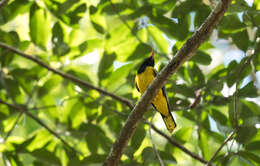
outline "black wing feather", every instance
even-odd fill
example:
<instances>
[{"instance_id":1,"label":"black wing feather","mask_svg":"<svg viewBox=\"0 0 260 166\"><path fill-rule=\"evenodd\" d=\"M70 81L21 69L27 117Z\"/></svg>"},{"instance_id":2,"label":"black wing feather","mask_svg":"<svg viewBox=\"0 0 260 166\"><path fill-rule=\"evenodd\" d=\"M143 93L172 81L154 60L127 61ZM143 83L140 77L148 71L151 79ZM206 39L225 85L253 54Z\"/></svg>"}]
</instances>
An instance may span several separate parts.
<instances>
[{"instance_id":1,"label":"black wing feather","mask_svg":"<svg viewBox=\"0 0 260 166\"><path fill-rule=\"evenodd\" d=\"M136 88L138 91L139 93L140 91L138 87L136 82L135 84Z\"/></svg>"}]
</instances>

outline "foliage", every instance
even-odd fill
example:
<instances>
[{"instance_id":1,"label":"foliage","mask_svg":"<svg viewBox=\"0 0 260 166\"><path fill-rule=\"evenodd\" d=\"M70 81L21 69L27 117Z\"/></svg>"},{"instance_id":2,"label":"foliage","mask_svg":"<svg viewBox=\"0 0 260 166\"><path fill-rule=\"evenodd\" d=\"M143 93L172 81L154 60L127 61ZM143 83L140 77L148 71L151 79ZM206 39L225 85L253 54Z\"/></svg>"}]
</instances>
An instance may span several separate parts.
<instances>
[{"instance_id":1,"label":"foliage","mask_svg":"<svg viewBox=\"0 0 260 166\"><path fill-rule=\"evenodd\" d=\"M114 94L128 99L136 103L139 97L133 81L138 67L143 59L148 56L153 48L156 52L156 68L161 69L183 44L203 22L214 6L209 1L193 0L178 1L174 0L150 0L146 1L138 0L87 0L71 0L17 1L11 0L8 4L0 9L0 41L19 49L38 58L52 67L70 74ZM236 0L232 4L210 39L200 47L198 52L174 74L166 84L170 104L177 118L178 128L171 137L196 154L201 154L205 160L209 161L230 132L238 128L237 135L220 151L213 163L220 166L260 165L260 135L259 76L257 83L256 74L260 69L260 51L256 51L251 55L252 50L259 50L260 22L260 0L255 0L251 5L243 0ZM14 166L31 165L64 165L75 166L91 164L101 164L107 155L126 119L124 115L129 114L131 110L125 104L62 77L36 64L5 49L0 48L1 71L0 76L0 99L27 109L68 142L75 149L82 154L75 152L46 130L39 124L25 115L5 105L0 104L0 150L1 154L0 165L9 163ZM148 132L150 126L140 123L121 160L120 165L159 165ZM152 136L159 154L166 165L204 165L172 145L159 135L152 132ZM238 61L234 60L228 63L216 59L214 50L220 51L222 57L235 57L236 52L241 52L244 56ZM167 133L160 116L156 115L153 121L162 130ZM151 108L144 117L150 120L155 112ZM201 100L192 108L188 108L197 99ZM223 94L227 91L231 91L232 86L236 93ZM201 89L199 97L194 93Z\"/></svg>"}]
</instances>

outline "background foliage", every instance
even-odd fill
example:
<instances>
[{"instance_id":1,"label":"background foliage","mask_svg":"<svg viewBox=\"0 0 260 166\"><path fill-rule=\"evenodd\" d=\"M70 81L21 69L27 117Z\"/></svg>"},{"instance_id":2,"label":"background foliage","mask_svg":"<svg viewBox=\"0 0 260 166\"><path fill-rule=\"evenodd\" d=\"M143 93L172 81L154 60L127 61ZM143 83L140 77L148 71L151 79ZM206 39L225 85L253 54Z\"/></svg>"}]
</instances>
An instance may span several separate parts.
<instances>
[{"instance_id":1,"label":"background foliage","mask_svg":"<svg viewBox=\"0 0 260 166\"><path fill-rule=\"evenodd\" d=\"M156 52L156 67L159 71L182 45L204 21L217 1L187 0L183 1L169 0L99 0L50 0L36 1L26 0L20 1L11 0L0 9L0 41L36 57L52 67L73 75L79 78L116 95L127 98L135 103L140 96L136 90L133 82L136 71L142 60L151 53L152 47ZM198 52L191 60L184 64L166 85L170 103L177 118L178 128L176 132L170 136L191 151L208 161L231 132L237 131L234 138L217 154L214 164L219 166L260 165L260 111L259 102L260 38L260 0L250 1L238 0L233 2L231 6L209 40L200 47ZM34 120L15 109L0 104L0 165L26 166L35 165L67 165L72 166L101 164L107 155L120 130L126 119L125 115L131 111L125 104L101 94L94 90L72 82L49 71L29 60L19 56L3 48L0 48L1 71L0 76L0 99L9 103L26 109L42 121L71 145L78 153L74 151L63 143ZM121 159L120 165L159 165L148 130L150 126L140 123L126 151ZM152 130L153 141L165 165L204 165L176 147ZM161 118L151 108L144 117L150 120L154 113L153 123L163 131L167 133ZM191 104L200 99L191 109ZM198 90L202 91L196 96Z\"/></svg>"}]
</instances>

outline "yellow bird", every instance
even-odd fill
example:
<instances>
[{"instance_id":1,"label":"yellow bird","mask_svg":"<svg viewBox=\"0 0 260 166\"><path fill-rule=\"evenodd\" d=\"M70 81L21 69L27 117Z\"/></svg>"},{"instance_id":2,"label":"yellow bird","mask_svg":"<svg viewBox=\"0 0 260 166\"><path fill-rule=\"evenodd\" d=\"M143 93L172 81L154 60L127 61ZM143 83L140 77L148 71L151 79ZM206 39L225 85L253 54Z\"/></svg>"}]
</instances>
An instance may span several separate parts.
<instances>
[{"instance_id":1,"label":"yellow bird","mask_svg":"<svg viewBox=\"0 0 260 166\"><path fill-rule=\"evenodd\" d=\"M150 57L146 58L138 69L137 74L135 78L135 82L137 90L142 94L144 93L146 89L156 76L157 74L155 69L154 68L154 51L153 51ZM160 113L169 132L172 133L172 132L176 127L176 123L170 111L168 99L165 88L164 86L158 93L152 102L152 106Z\"/></svg>"}]
</instances>

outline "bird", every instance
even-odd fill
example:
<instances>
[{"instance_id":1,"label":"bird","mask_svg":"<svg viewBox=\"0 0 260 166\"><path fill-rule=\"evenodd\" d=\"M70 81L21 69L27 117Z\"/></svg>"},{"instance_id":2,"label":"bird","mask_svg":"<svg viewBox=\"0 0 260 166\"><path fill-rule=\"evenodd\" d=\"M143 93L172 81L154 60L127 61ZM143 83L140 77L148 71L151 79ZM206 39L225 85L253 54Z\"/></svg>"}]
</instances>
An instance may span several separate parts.
<instances>
[{"instance_id":1,"label":"bird","mask_svg":"<svg viewBox=\"0 0 260 166\"><path fill-rule=\"evenodd\" d=\"M135 79L135 84L138 91L139 91L142 95L156 76L158 74L154 68L154 51L152 51L152 54L142 62L137 72ZM170 133L172 133L176 127L176 122L170 110L168 98L165 87L163 86L159 91L156 96L151 103L155 110L159 112L161 115L166 127Z\"/></svg>"}]
</instances>

